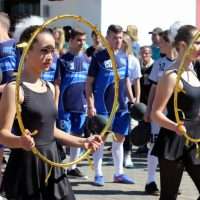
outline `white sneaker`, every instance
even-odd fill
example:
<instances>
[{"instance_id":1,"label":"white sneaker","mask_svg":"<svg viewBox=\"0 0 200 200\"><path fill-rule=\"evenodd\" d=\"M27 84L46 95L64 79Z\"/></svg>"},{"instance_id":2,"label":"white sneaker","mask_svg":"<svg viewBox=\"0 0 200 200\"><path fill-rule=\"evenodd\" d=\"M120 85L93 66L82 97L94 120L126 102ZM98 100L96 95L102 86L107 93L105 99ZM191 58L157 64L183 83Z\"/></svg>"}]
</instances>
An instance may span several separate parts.
<instances>
[{"instance_id":1,"label":"white sneaker","mask_svg":"<svg viewBox=\"0 0 200 200\"><path fill-rule=\"evenodd\" d=\"M125 155L124 160L124 167L129 168L133 168L134 166L134 165L131 159L131 155L130 154L126 154L128 155Z\"/></svg>"}]
</instances>

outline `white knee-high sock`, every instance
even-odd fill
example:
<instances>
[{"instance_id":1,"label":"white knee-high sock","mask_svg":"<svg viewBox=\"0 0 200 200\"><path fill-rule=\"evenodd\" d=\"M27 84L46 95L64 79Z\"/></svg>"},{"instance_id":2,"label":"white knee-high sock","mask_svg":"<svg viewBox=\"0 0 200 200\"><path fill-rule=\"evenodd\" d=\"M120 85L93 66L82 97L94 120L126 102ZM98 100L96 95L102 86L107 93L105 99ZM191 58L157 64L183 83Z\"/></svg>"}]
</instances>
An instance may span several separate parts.
<instances>
[{"instance_id":1,"label":"white knee-high sock","mask_svg":"<svg viewBox=\"0 0 200 200\"><path fill-rule=\"evenodd\" d=\"M152 147L151 147L148 152L147 161L148 175L147 180L147 184L152 183L150 182L155 182L156 178L155 179L156 173L156 171L158 163L158 158L155 156L151 155Z\"/></svg>"},{"instance_id":2,"label":"white knee-high sock","mask_svg":"<svg viewBox=\"0 0 200 200\"><path fill-rule=\"evenodd\" d=\"M70 161L74 161L75 160L79 157L80 153L80 148L74 147L70 147ZM71 166L70 169L75 169L76 168L76 164L75 164Z\"/></svg>"},{"instance_id":3,"label":"white knee-high sock","mask_svg":"<svg viewBox=\"0 0 200 200\"><path fill-rule=\"evenodd\" d=\"M158 163L158 158L155 156L151 155L151 152L153 148L154 144L153 143L149 149L147 159L147 165L148 171L147 184L153 182L155 182L156 178L155 179L156 173L156 171ZM153 135L153 139L155 143L154 137L155 139L158 135L160 130L160 126L156 123L155 122L151 122L151 134Z\"/></svg>"},{"instance_id":4,"label":"white knee-high sock","mask_svg":"<svg viewBox=\"0 0 200 200\"><path fill-rule=\"evenodd\" d=\"M117 142L113 141L112 144L112 154L114 163L115 171L115 175L117 176L123 174L123 161L124 155L123 146L123 142Z\"/></svg>"},{"instance_id":5,"label":"white knee-high sock","mask_svg":"<svg viewBox=\"0 0 200 200\"><path fill-rule=\"evenodd\" d=\"M102 167L103 153L104 145L102 144L100 148L95 152L93 154L94 166L95 172L95 176L103 176Z\"/></svg>"}]
</instances>

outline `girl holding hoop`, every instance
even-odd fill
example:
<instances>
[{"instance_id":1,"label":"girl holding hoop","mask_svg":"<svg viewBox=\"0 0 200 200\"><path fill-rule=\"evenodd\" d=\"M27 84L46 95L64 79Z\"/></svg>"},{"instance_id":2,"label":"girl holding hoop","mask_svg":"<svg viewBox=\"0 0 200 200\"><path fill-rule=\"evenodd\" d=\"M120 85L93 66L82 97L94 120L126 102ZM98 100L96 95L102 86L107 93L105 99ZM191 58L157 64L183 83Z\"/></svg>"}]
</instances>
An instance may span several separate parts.
<instances>
[{"instance_id":1,"label":"girl holding hoop","mask_svg":"<svg viewBox=\"0 0 200 200\"><path fill-rule=\"evenodd\" d=\"M193 137L200 137L200 133L195 136L193 122L198 120L200 125L199 111L200 107L200 82L197 78L195 71L194 73L192 62L200 57L200 37L195 41L190 55L186 57L184 64L184 71L179 82L179 86L181 90L178 94L178 108L182 110L185 116L185 121L180 132L180 125L177 124L175 119L174 108L173 95L176 83L177 74L186 50L197 32L198 32L197 28L191 25L183 25L178 31L174 39L174 44L178 52L178 58L171 68L164 73L158 84L151 114L152 119L162 127L156 143L151 153L159 158L160 170L161 189L160 200L176 200L178 189L181 181L184 169L186 170L192 179L198 190L200 193L200 159L196 157L196 144L189 144L189 146L185 144L185 139L182 134L182 131L186 131L191 133ZM164 112L167 107L168 113L166 117Z\"/></svg>"},{"instance_id":2,"label":"girl holding hoop","mask_svg":"<svg viewBox=\"0 0 200 200\"><path fill-rule=\"evenodd\" d=\"M77 137L67 134L56 128L55 123L57 112L54 101L55 95L53 85L40 79L41 72L47 70L52 63L55 49L55 42L52 33L49 29L45 28L37 35L25 59L20 88L20 102L22 110L21 113L22 118L27 134L26 136L21 136L20 130L18 127L15 135L11 132L16 113L15 96L16 81L12 81L5 87L0 104L0 141L12 149L11 153L3 179L1 190L5 195L8 200L74 200L75 198L73 192L63 169L59 168L53 168L39 159L30 151L32 147L36 146L41 153L49 159L55 162L61 162L56 145L55 138L59 140L65 145L75 146L76 147L91 148L95 151L102 143L101 138L97 136L87 139ZM31 34L39 27L35 26L31 26L22 33L26 36L26 41L30 40ZM37 129L36 135L31 135L31 133ZM48 178L48 182L45 184L45 178Z\"/></svg>"}]
</instances>

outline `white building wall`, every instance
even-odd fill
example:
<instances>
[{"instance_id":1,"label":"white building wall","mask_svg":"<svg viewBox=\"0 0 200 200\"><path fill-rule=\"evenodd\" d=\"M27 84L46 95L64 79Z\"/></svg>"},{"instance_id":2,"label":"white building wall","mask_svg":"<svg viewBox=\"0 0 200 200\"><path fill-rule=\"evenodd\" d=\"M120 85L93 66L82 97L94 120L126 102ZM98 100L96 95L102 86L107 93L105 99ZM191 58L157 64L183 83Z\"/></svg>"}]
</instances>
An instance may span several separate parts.
<instances>
[{"instance_id":1,"label":"white building wall","mask_svg":"<svg viewBox=\"0 0 200 200\"><path fill-rule=\"evenodd\" d=\"M125 30L128 24L133 24L137 26L139 30L139 38L141 45L151 43L151 36L147 33L157 26L166 29L174 22L178 20L184 22L182 23L196 24L196 0L73 0L55 1L41 0L41 15L44 15L43 10L44 6L49 6L49 16L51 17L62 14L71 14L80 15L99 27L103 34L105 34L107 27L111 24L117 24L122 25ZM61 24L70 24L73 26L79 26L78 24L73 22L65 21L66 22ZM84 29L88 33L92 32L88 29Z\"/></svg>"},{"instance_id":2,"label":"white building wall","mask_svg":"<svg viewBox=\"0 0 200 200\"><path fill-rule=\"evenodd\" d=\"M147 33L154 28L158 26L164 29L166 29L174 22L178 20L184 22L182 23L187 23L195 25L196 23L196 0L102 0L102 24L101 29L103 33L107 33L106 32L107 27L111 24L117 24L122 25L126 29L127 24L133 24L137 26L139 31L139 39L141 44L151 44L151 36Z\"/></svg>"},{"instance_id":3,"label":"white building wall","mask_svg":"<svg viewBox=\"0 0 200 200\"><path fill-rule=\"evenodd\" d=\"M46 16L44 15L48 14L47 18L53 17L57 15L68 14L79 15L83 17L90 22L95 25L100 29L101 19L101 0L73 0L55 1L41 0L41 16ZM70 25L73 27L80 27L89 34L88 41L89 42L91 41L90 36L91 30L83 25L73 20L64 20L62 21L56 22L56 26L60 25L62 26L66 25ZM45 10L49 12L46 13Z\"/></svg>"}]
</instances>

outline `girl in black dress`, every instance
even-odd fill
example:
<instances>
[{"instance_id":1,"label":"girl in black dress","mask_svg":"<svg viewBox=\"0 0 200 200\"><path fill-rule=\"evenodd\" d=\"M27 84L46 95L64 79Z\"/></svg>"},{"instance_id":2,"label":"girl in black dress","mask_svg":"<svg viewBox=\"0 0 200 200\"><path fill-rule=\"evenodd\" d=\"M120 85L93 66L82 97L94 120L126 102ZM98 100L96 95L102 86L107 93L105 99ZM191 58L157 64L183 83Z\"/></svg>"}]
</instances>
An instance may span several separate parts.
<instances>
[{"instance_id":1,"label":"girl in black dress","mask_svg":"<svg viewBox=\"0 0 200 200\"><path fill-rule=\"evenodd\" d=\"M196 157L196 144L185 145L185 140L175 119L174 108L173 95L176 83L177 73L179 67L185 51L195 35L198 31L196 27L189 25L184 25L178 31L174 43L179 54L176 62L170 69L165 72L158 85L151 115L152 119L163 127L160 131L157 141L153 149L152 154L159 157L160 171L161 189L160 200L174 200L177 198L177 194L184 170L186 170L192 179L198 190L200 193L200 159ZM193 68L192 62L200 57L200 38L195 41L190 56L185 59L185 70L182 75L178 86L185 91L178 92L178 107L184 112L185 116L184 124L182 127L183 130L191 133L193 138L194 137L200 138L200 130L198 127L198 134L195 130L198 123L200 125L199 113L200 105L200 83ZM167 107L168 113L166 117L164 112Z\"/></svg>"},{"instance_id":2,"label":"girl in black dress","mask_svg":"<svg viewBox=\"0 0 200 200\"><path fill-rule=\"evenodd\" d=\"M74 200L75 198L70 185L63 169L59 168L53 168L47 184L45 184L45 179L47 176L51 167L39 159L30 151L32 147L36 146L43 155L55 162L61 162L61 160L57 148L55 139L60 140L63 144L88 149L90 146L94 151L100 146L102 142L101 138L97 136L88 139L80 138L67 134L56 128L55 123L57 112L54 101L55 94L53 85L47 82L44 82L40 77L42 71L47 70L52 63L55 46L55 41L51 33L48 29L44 29L38 34L25 58L20 90L20 102L22 109L22 119L28 135L22 137L19 128L16 128L16 134L12 134L12 128L16 113L15 98L15 92L16 82L12 81L5 87L0 104L0 140L2 144L4 144L12 149L11 153L2 182L1 191L5 195L8 200ZM29 39L34 30L38 27L32 26L25 30L23 34ZM34 137L29 134L35 130L39 131Z\"/></svg>"}]
</instances>

